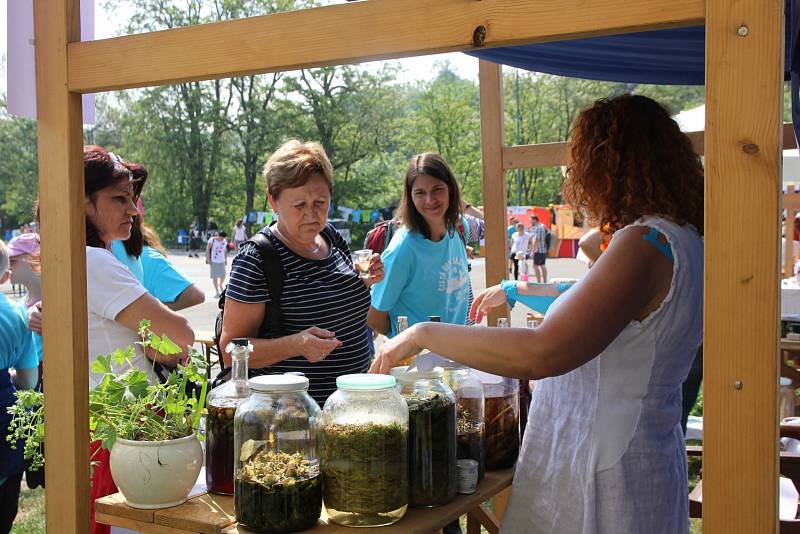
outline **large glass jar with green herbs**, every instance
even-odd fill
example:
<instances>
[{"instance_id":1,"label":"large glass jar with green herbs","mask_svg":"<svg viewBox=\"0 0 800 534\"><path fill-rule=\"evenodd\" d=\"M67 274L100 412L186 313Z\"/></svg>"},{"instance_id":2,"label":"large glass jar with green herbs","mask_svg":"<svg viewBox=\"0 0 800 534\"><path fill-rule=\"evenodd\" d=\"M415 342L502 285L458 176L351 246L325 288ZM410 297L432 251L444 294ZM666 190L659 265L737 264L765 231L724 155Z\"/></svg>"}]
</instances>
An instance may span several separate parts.
<instances>
[{"instance_id":1,"label":"large glass jar with green herbs","mask_svg":"<svg viewBox=\"0 0 800 534\"><path fill-rule=\"evenodd\" d=\"M251 397L237 408L234 423L236 460L235 465L234 494L235 514L238 522L252 531L275 533L293 532L313 527L320 517L322 502L322 483L319 465L318 446L320 418L320 408L307 392L309 382L306 377L286 375L267 375L250 378Z\"/></svg>"},{"instance_id":2,"label":"large glass jar with green herbs","mask_svg":"<svg viewBox=\"0 0 800 534\"><path fill-rule=\"evenodd\" d=\"M206 482L208 490L214 493L232 495L234 491L233 485L234 471L234 418L236 409L250 394L248 383L248 356L252 348L247 338L235 338L226 348L232 359L229 380L211 391L208 396L208 413L206 421L206 446L205 450Z\"/></svg>"},{"instance_id":3,"label":"large glass jar with green herbs","mask_svg":"<svg viewBox=\"0 0 800 534\"><path fill-rule=\"evenodd\" d=\"M457 408L457 459L471 459L478 462L478 480L482 479L485 473L486 464L485 455L485 429L484 394L483 385L470 368L452 361L447 361L442 364L444 371L443 380L455 393Z\"/></svg>"},{"instance_id":4,"label":"large glass jar with green herbs","mask_svg":"<svg viewBox=\"0 0 800 534\"><path fill-rule=\"evenodd\" d=\"M391 374L397 379L397 389L407 402L409 411L409 504L413 507L436 507L447 503L455 497L457 487L456 460L456 400L452 390L442 381L443 370L440 366L424 372L413 369L409 371L407 367L399 367L392 370Z\"/></svg>"},{"instance_id":5,"label":"large glass jar with green herbs","mask_svg":"<svg viewBox=\"0 0 800 534\"><path fill-rule=\"evenodd\" d=\"M406 402L395 389L396 381L392 376L373 374L342 375L337 380L337 391L327 399L323 411L322 471L324 484L324 501L329 518L336 523L347 526L380 526L394 523L404 516L408 503L408 410Z\"/></svg>"}]
</instances>

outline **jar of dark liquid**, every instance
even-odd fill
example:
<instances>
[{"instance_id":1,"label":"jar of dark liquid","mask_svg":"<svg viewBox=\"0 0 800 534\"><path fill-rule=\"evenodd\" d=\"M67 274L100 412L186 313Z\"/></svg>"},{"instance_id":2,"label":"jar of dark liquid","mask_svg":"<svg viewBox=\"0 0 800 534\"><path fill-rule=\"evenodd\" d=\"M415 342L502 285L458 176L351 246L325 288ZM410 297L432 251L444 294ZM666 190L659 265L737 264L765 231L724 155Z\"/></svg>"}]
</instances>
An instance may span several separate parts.
<instances>
[{"instance_id":1,"label":"jar of dark liquid","mask_svg":"<svg viewBox=\"0 0 800 534\"><path fill-rule=\"evenodd\" d=\"M409 412L409 443L408 447L409 467L409 504L413 507L436 507L447 503L455 497L457 487L456 466L456 399L451 389L442 380L443 370L439 367L424 372L414 369L409 372L407 367L395 367L391 373L397 380L398 392L405 398Z\"/></svg>"},{"instance_id":2,"label":"jar of dark liquid","mask_svg":"<svg viewBox=\"0 0 800 534\"><path fill-rule=\"evenodd\" d=\"M444 372L443 379L454 392L457 406L457 456L458 460L469 459L478 461L478 480L482 479L485 473L485 460L484 443L485 439L484 400L483 384L476 378L471 369L455 362L449 361L443 364Z\"/></svg>"},{"instance_id":3,"label":"jar of dark liquid","mask_svg":"<svg viewBox=\"0 0 800 534\"><path fill-rule=\"evenodd\" d=\"M208 491L219 494L232 495L234 491L233 481L234 473L234 418L237 407L249 397L250 392L248 384L248 366L247 359L251 347L247 338L236 338L228 346L232 361L231 374L229 381L211 391L208 396L208 414L206 422L206 482Z\"/></svg>"},{"instance_id":4,"label":"jar of dark liquid","mask_svg":"<svg viewBox=\"0 0 800 534\"><path fill-rule=\"evenodd\" d=\"M483 382L485 402L485 444L486 468L490 470L508 468L514 465L518 456L520 447L520 421L519 380L485 373L477 373Z\"/></svg>"}]
</instances>

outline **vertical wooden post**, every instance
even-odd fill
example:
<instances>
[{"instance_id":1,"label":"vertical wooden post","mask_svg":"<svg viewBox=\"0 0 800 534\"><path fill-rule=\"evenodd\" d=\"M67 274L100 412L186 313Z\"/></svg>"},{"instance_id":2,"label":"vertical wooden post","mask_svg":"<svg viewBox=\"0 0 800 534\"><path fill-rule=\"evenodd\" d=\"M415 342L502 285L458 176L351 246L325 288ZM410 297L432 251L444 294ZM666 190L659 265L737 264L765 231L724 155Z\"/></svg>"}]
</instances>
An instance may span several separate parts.
<instances>
[{"instance_id":1,"label":"vertical wooden post","mask_svg":"<svg viewBox=\"0 0 800 534\"><path fill-rule=\"evenodd\" d=\"M82 108L80 95L68 92L67 43L80 40L79 0L34 0L37 96L40 204L40 228L42 243L42 283L44 323L43 340L44 370L49 382L46 390L45 413L47 465L46 474L46 520L48 532L81 534L89 531L89 514L87 317L85 259L84 185L82 159Z\"/></svg>"},{"instance_id":2,"label":"vertical wooden post","mask_svg":"<svg viewBox=\"0 0 800 534\"><path fill-rule=\"evenodd\" d=\"M496 284L507 276L508 237L506 233L506 181L502 161L502 149L504 145L504 116L502 70L499 64L480 60L479 67L481 142L483 177L483 191L485 226L486 288ZM507 307L498 309L489 314L487 321L490 326L495 325L498 317L509 317Z\"/></svg>"},{"instance_id":3,"label":"vertical wooden post","mask_svg":"<svg viewBox=\"0 0 800 534\"><path fill-rule=\"evenodd\" d=\"M780 216L782 84L783 64L783 2L779 0L706 0L706 80L705 293L704 460L703 471L703 531L709 533L777 532L777 445L778 319Z\"/></svg>"}]
</instances>

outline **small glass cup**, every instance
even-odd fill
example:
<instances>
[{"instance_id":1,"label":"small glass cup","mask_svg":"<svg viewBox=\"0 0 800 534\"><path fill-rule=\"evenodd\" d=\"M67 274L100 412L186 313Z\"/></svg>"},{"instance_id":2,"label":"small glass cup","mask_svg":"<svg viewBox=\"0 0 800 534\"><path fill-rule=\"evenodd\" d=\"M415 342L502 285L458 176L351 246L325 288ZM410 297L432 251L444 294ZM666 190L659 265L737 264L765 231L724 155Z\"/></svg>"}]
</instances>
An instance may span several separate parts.
<instances>
[{"instance_id":1,"label":"small glass cup","mask_svg":"<svg viewBox=\"0 0 800 534\"><path fill-rule=\"evenodd\" d=\"M370 274L370 258L373 252L371 249L361 249L363 250L358 250L353 253L355 266L357 273L360 278L369 278Z\"/></svg>"}]
</instances>

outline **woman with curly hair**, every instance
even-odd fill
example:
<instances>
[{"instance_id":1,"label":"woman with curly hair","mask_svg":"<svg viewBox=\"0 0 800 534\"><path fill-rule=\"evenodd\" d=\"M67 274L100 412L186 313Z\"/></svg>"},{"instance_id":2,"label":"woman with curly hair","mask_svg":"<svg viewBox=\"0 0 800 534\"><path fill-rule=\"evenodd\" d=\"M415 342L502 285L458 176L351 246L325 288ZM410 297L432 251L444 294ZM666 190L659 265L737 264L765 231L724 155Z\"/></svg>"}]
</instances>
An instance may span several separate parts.
<instances>
[{"instance_id":1,"label":"woman with curly hair","mask_svg":"<svg viewBox=\"0 0 800 534\"><path fill-rule=\"evenodd\" d=\"M372 370L384 372L409 354L426 348L473 367L508 376L538 379L502 532L538 533L688 533L686 454L680 427L681 387L702 337L703 271L703 168L688 139L662 106L647 97L625 95L599 101L579 114L571 132L572 152L564 192L576 208L585 210L596 225L612 232L611 243L583 280L561 295L557 286L507 282L483 291L475 300L469 314L478 320L494 306L545 297L556 297L539 329L493 329L429 323L416 324L381 347Z\"/></svg>"}]
</instances>

